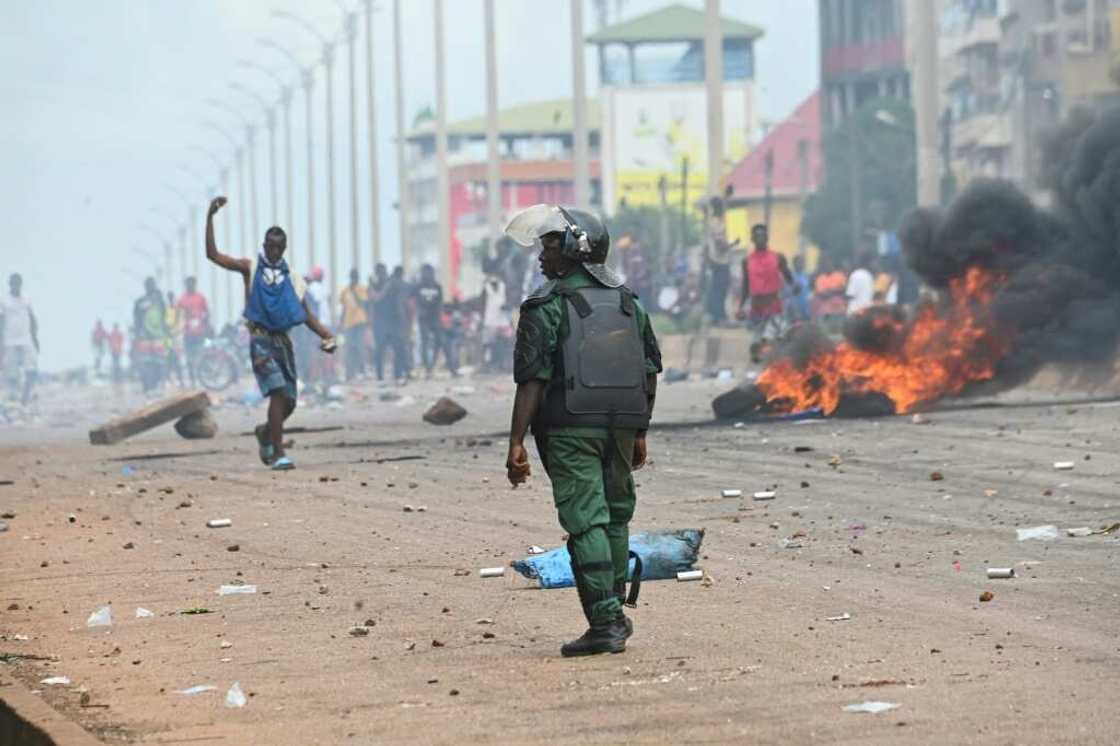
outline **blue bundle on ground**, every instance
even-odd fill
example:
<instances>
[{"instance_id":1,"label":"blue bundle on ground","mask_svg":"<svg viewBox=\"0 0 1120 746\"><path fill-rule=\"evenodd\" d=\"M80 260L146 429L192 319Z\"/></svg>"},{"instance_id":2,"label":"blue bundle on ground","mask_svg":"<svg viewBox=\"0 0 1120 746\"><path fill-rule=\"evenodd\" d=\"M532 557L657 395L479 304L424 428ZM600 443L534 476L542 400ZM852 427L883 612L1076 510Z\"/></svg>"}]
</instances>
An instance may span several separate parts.
<instances>
[{"instance_id":1,"label":"blue bundle on ground","mask_svg":"<svg viewBox=\"0 0 1120 746\"><path fill-rule=\"evenodd\" d=\"M674 579L678 572L690 570L697 559L704 533L703 529L681 529L683 530L645 532L631 535L629 546L642 560L642 580ZM540 587L548 589L574 586L570 557L566 547L562 546L542 554L511 562L511 566L525 577L538 580ZM629 572L633 574L634 562L631 558Z\"/></svg>"}]
</instances>

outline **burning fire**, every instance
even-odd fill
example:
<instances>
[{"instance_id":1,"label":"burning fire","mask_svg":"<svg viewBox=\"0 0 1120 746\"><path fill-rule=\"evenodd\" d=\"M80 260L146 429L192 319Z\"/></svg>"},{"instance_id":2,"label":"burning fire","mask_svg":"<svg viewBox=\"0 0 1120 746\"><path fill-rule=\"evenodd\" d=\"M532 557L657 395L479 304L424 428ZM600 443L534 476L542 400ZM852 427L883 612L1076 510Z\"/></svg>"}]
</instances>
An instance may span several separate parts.
<instances>
[{"instance_id":1,"label":"burning fire","mask_svg":"<svg viewBox=\"0 0 1120 746\"><path fill-rule=\"evenodd\" d=\"M950 281L946 304L924 306L911 321L870 308L872 329L886 343L882 352L859 349L846 342L812 357L801 368L788 358L775 363L762 372L756 383L771 408L781 411L800 411L818 407L827 415L836 411L843 395L879 393L891 399L898 414L910 411L917 405L960 393L968 384L992 379L998 362L1011 350L1010 332L998 325L990 312L991 301L1002 277L978 267L971 267L964 276Z\"/></svg>"}]
</instances>

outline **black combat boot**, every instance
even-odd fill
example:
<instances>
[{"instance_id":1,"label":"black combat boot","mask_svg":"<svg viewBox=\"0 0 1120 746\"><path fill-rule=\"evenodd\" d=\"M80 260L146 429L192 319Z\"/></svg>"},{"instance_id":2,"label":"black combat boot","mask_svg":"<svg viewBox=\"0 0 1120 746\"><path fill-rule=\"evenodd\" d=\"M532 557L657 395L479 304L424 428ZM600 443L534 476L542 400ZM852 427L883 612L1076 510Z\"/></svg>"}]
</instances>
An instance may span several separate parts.
<instances>
[{"instance_id":1,"label":"black combat boot","mask_svg":"<svg viewBox=\"0 0 1120 746\"><path fill-rule=\"evenodd\" d=\"M593 655L607 653L621 653L625 651L626 641L628 634L625 617L623 616L608 623L593 625L579 638L561 646L561 654L565 657L572 657Z\"/></svg>"}]
</instances>

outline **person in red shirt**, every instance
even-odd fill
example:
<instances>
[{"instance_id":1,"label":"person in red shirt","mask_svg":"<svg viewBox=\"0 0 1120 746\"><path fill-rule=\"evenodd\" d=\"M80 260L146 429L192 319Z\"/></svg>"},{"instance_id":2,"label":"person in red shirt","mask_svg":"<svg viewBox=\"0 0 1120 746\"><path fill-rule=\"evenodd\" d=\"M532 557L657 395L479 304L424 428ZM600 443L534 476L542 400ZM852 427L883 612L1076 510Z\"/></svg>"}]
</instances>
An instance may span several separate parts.
<instances>
[{"instance_id":1,"label":"person in red shirt","mask_svg":"<svg viewBox=\"0 0 1120 746\"><path fill-rule=\"evenodd\" d=\"M121 370L120 363L124 348L125 339L118 323L114 323L112 330L108 335L108 345L112 363L112 379L114 383L119 383L121 378Z\"/></svg>"},{"instance_id":2,"label":"person in red shirt","mask_svg":"<svg viewBox=\"0 0 1120 746\"><path fill-rule=\"evenodd\" d=\"M210 325L208 305L205 297L197 291L197 281L195 277L187 277L185 283L186 292L179 299L177 307L182 312L184 349L188 370L188 374L192 385L197 385L196 376L196 365L205 342L210 333Z\"/></svg>"},{"instance_id":3,"label":"person in red shirt","mask_svg":"<svg viewBox=\"0 0 1120 746\"><path fill-rule=\"evenodd\" d=\"M108 332L105 328L102 321L98 319L91 336L91 343L94 355L95 363L95 374L100 374L102 363L108 340Z\"/></svg>"},{"instance_id":4,"label":"person in red shirt","mask_svg":"<svg viewBox=\"0 0 1120 746\"><path fill-rule=\"evenodd\" d=\"M768 244L769 238L767 226L759 224L752 227L751 236L754 249L743 261L742 293L737 318L746 319L752 338L750 349L752 362L760 363L767 347L783 334L783 306L780 294L785 284L793 285L793 278L784 255L771 251ZM750 303L749 315L743 311L749 299Z\"/></svg>"}]
</instances>

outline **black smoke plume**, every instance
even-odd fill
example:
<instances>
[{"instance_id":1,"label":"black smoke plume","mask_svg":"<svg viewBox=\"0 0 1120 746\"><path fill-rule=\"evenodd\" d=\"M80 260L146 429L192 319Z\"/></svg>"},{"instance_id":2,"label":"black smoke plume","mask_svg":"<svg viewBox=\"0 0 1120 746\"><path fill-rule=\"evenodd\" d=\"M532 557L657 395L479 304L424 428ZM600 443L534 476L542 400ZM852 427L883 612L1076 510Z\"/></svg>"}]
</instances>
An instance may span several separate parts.
<instances>
[{"instance_id":1,"label":"black smoke plume","mask_svg":"<svg viewBox=\"0 0 1120 746\"><path fill-rule=\"evenodd\" d=\"M1110 374L1120 341L1120 108L1101 113L1079 109L1044 139L1041 149L1041 175L1050 195L1051 207L1040 209L1015 185L1004 180L976 179L944 210L917 209L905 218L899 233L907 263L931 288L943 288L975 265L994 271L1002 278L991 304L993 318L1013 339L1012 351L1000 361L995 380L983 385L985 391L1003 389L1023 383L1049 363L1084 373Z\"/></svg>"}]
</instances>

